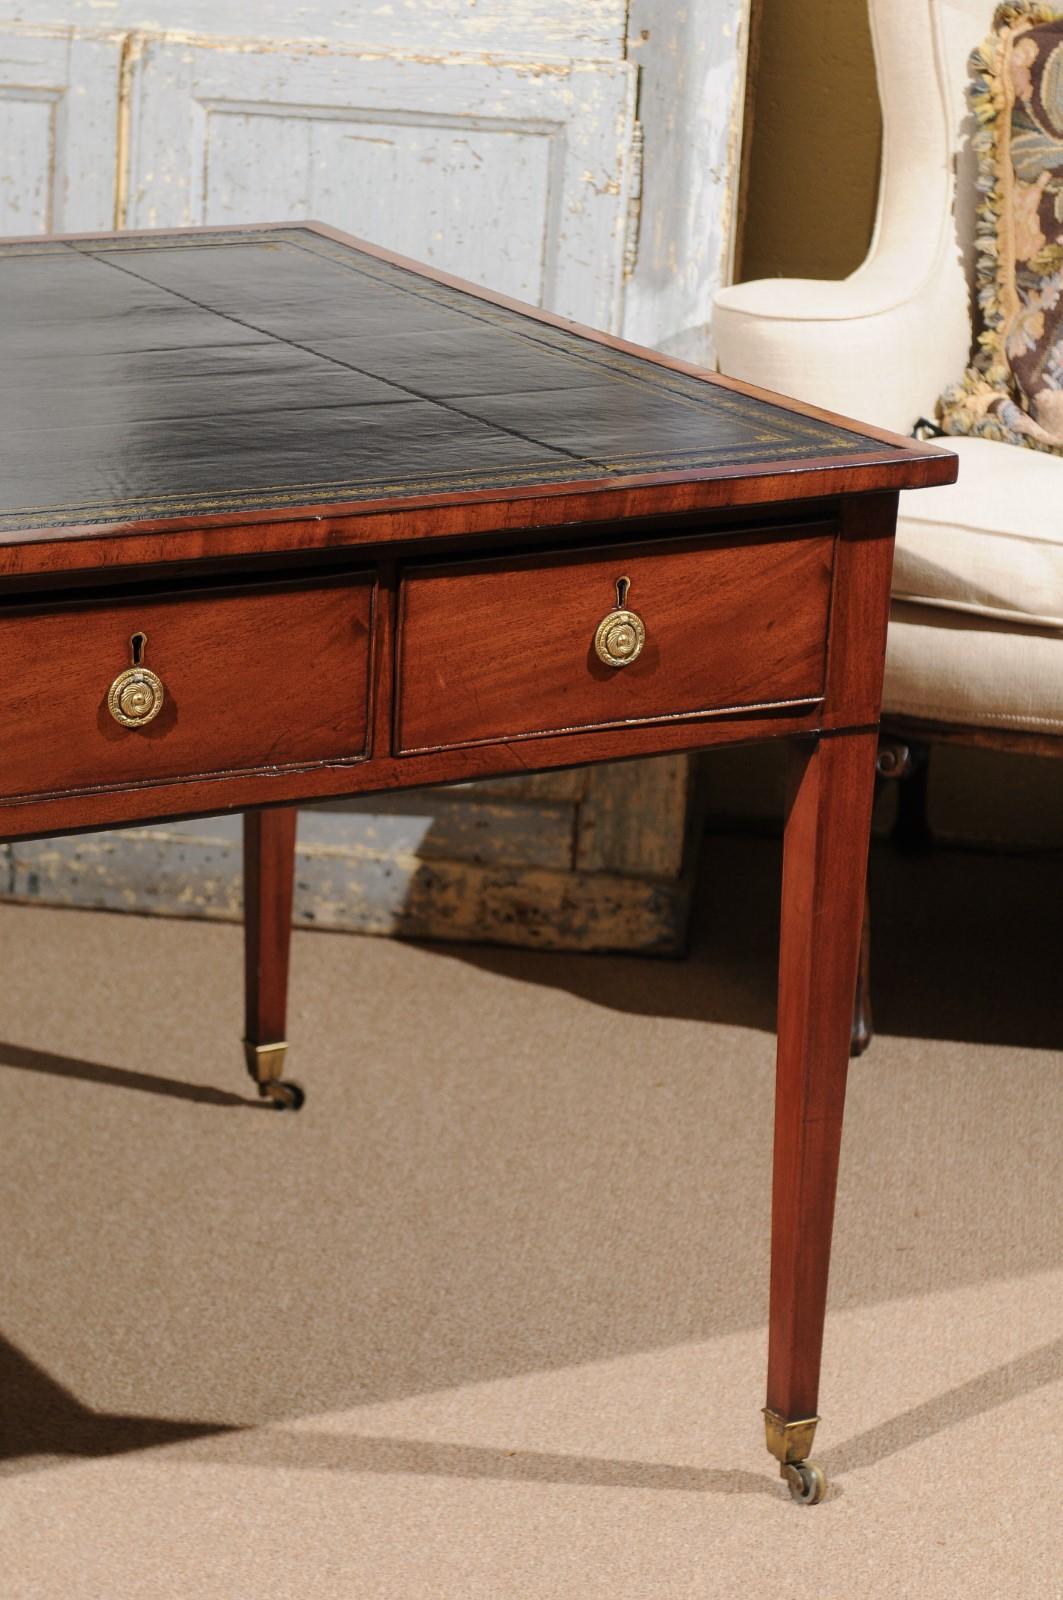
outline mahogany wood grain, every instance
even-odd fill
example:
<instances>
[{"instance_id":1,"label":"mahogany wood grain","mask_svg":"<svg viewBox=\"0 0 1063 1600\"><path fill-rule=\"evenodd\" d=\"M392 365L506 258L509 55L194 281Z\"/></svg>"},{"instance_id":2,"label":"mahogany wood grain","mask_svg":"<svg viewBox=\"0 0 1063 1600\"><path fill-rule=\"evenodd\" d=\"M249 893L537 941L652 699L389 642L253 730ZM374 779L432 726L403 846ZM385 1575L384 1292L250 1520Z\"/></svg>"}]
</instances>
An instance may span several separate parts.
<instances>
[{"instance_id":1,"label":"mahogany wood grain","mask_svg":"<svg viewBox=\"0 0 1063 1600\"><path fill-rule=\"evenodd\" d=\"M521 739L591 727L617 727L823 698L828 609L834 550L834 531L821 525L801 529L800 536L619 546L591 552L406 569L402 587L396 749L400 753ZM645 643L637 659L619 669L599 661L593 643L596 627L618 604L618 582L630 583L623 604L645 622Z\"/></svg>"},{"instance_id":2,"label":"mahogany wood grain","mask_svg":"<svg viewBox=\"0 0 1063 1600\"><path fill-rule=\"evenodd\" d=\"M664 754L688 752L817 732L821 719L818 705L807 711L740 714L710 719L573 732L534 740L471 746L416 755L360 757L349 763L327 763L307 768L188 777L169 783L0 803L0 838L12 840L214 815L268 806L291 805L566 768Z\"/></svg>"},{"instance_id":3,"label":"mahogany wood grain","mask_svg":"<svg viewBox=\"0 0 1063 1600\"><path fill-rule=\"evenodd\" d=\"M877 720L881 702L898 496L890 494L855 497L842 503L833 595L827 693L823 715L823 728L853 727Z\"/></svg>"},{"instance_id":4,"label":"mahogany wood grain","mask_svg":"<svg viewBox=\"0 0 1063 1600\"><path fill-rule=\"evenodd\" d=\"M399 571L397 563L383 560L379 565L374 607L373 650L370 739L372 756L378 760L390 758L392 750L395 695L395 668L397 617L399 598Z\"/></svg>"},{"instance_id":5,"label":"mahogany wood grain","mask_svg":"<svg viewBox=\"0 0 1063 1600\"><path fill-rule=\"evenodd\" d=\"M828 735L796 746L785 832L781 917L767 1407L787 1421L816 1416L833 1218L860 941L877 740L874 732Z\"/></svg>"},{"instance_id":6,"label":"mahogany wood grain","mask_svg":"<svg viewBox=\"0 0 1063 1600\"><path fill-rule=\"evenodd\" d=\"M594 485L473 491L428 499L411 499L398 511L390 501L337 503L326 510L306 508L297 516L290 507L254 515L230 511L196 518L161 517L102 528L87 522L48 535L37 529L0 534L0 581L163 565L170 566L351 549L392 556L398 548L485 537L526 544L529 534L606 526L608 537L619 524L647 518L726 514L785 506L793 513L805 502L866 493L873 485L860 463L841 466L824 461L812 472L800 475L760 466L736 476L724 471L628 479L622 488ZM944 481L936 474L908 476L905 485L915 489Z\"/></svg>"},{"instance_id":7,"label":"mahogany wood grain","mask_svg":"<svg viewBox=\"0 0 1063 1600\"><path fill-rule=\"evenodd\" d=\"M243 823L245 952L245 1040L258 1045L285 1043L290 941L293 905L297 812L293 807L248 813Z\"/></svg>"},{"instance_id":8,"label":"mahogany wood grain","mask_svg":"<svg viewBox=\"0 0 1063 1600\"><path fill-rule=\"evenodd\" d=\"M365 573L319 583L133 593L108 599L11 605L0 612L0 722L5 732L0 767L0 797L8 801L40 795L155 785L218 771L281 769L366 755L372 584ZM160 713L143 727L125 727L113 718L107 704L109 685L131 662L131 638L143 635L143 664L161 678L166 696Z\"/></svg>"},{"instance_id":9,"label":"mahogany wood grain","mask_svg":"<svg viewBox=\"0 0 1063 1600\"><path fill-rule=\"evenodd\" d=\"M861 463L822 461L814 471L782 471L770 466L626 479L623 487L592 485L471 491L428 501L401 495L379 503L338 503L327 509L306 507L268 513L216 513L194 519L170 517L112 524L105 532L96 524L75 524L60 531L13 531L0 535L0 580L112 569L227 561L350 549L392 555L398 546L488 536L497 543L523 543L539 530L589 530L603 523L608 537L618 524L646 518L743 513L784 505L796 512L803 503L867 493L881 475L869 473ZM904 487L923 488L945 481L939 469L924 473L918 461L904 476Z\"/></svg>"}]
</instances>

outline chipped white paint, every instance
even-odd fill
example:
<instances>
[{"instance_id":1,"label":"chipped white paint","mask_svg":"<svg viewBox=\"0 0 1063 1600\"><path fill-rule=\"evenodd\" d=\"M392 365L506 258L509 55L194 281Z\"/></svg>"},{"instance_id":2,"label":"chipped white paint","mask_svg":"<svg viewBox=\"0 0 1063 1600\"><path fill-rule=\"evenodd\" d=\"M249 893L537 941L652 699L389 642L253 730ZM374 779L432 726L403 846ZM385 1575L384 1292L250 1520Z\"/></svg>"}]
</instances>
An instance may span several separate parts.
<instances>
[{"instance_id":1,"label":"chipped white paint","mask_svg":"<svg viewBox=\"0 0 1063 1600\"><path fill-rule=\"evenodd\" d=\"M389 0L253 0L108 0L0 0L0 21L53 22L84 27L219 34L281 40L310 39L356 47L440 53L456 50L602 60L623 58L627 0Z\"/></svg>"},{"instance_id":2,"label":"chipped white paint","mask_svg":"<svg viewBox=\"0 0 1063 1600\"><path fill-rule=\"evenodd\" d=\"M107 224L112 213L116 165L116 137L121 36L106 34L77 35L68 29L45 31L6 29L0 23L0 234L31 234L51 229L73 231Z\"/></svg>"},{"instance_id":3,"label":"chipped white paint","mask_svg":"<svg viewBox=\"0 0 1063 1600\"><path fill-rule=\"evenodd\" d=\"M313 214L492 286L677 353L708 360L707 313L714 289L729 277L749 0L323 0L78 0L0 0L0 30L7 57L48 57L43 78L17 74L0 86L0 230L30 232L48 227L160 226L180 221L293 220ZM114 61L125 31L124 115L116 116ZM638 195L636 91L645 153L643 193ZM116 128L125 138L115 168Z\"/></svg>"},{"instance_id":4,"label":"chipped white paint","mask_svg":"<svg viewBox=\"0 0 1063 1600\"><path fill-rule=\"evenodd\" d=\"M737 194L750 0L630 0L629 55L640 68L639 116L646 132L638 261L626 291L624 329L626 337L708 365L714 364L708 325L713 293L730 280L734 254L735 199Z\"/></svg>"},{"instance_id":5,"label":"chipped white paint","mask_svg":"<svg viewBox=\"0 0 1063 1600\"><path fill-rule=\"evenodd\" d=\"M256 45L247 41L181 40L144 35L130 73L130 166L125 224L132 227L322 218L354 234L597 326L616 327L619 321L626 194L635 90L635 70L627 63L489 63L456 55L434 58Z\"/></svg>"}]
</instances>

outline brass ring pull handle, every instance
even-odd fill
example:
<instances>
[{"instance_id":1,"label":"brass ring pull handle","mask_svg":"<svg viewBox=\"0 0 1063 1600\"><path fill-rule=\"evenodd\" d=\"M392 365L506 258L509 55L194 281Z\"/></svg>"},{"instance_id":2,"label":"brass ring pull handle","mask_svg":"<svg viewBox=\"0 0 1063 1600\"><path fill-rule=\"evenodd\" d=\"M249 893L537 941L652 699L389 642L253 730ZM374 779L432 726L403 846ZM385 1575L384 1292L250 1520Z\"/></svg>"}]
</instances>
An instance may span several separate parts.
<instances>
[{"instance_id":1,"label":"brass ring pull handle","mask_svg":"<svg viewBox=\"0 0 1063 1600\"><path fill-rule=\"evenodd\" d=\"M594 649L599 659L607 666L617 668L627 666L636 660L643 649L646 632L644 622L638 614L625 608L630 581L626 576L618 579L616 585L617 607L606 615L599 624L594 636Z\"/></svg>"},{"instance_id":2,"label":"brass ring pull handle","mask_svg":"<svg viewBox=\"0 0 1063 1600\"><path fill-rule=\"evenodd\" d=\"M158 676L143 665L143 656L147 641L146 634L137 632L130 639L131 666L116 677L109 688L107 700L109 711L115 721L126 727L137 728L145 726L157 716L163 707L165 696L164 686Z\"/></svg>"}]
</instances>

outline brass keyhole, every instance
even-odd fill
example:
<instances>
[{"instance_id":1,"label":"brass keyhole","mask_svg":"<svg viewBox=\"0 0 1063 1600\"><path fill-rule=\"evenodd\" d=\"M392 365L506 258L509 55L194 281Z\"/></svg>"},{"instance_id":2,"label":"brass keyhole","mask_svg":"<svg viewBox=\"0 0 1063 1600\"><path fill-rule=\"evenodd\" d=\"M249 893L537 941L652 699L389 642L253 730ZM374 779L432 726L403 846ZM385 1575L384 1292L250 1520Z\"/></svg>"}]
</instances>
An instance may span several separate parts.
<instances>
[{"instance_id":1,"label":"brass keyhole","mask_svg":"<svg viewBox=\"0 0 1063 1600\"><path fill-rule=\"evenodd\" d=\"M125 727L142 727L151 722L161 711L165 698L164 686L158 676L143 664L148 640L145 632L137 631L130 638L130 667L118 675L112 683L108 692L108 709L115 720Z\"/></svg>"},{"instance_id":2,"label":"brass keyhole","mask_svg":"<svg viewBox=\"0 0 1063 1600\"><path fill-rule=\"evenodd\" d=\"M627 608L626 604L632 581L625 574L615 581L617 607L605 616L597 627L594 638L594 648L598 657L605 665L616 668L628 665L635 661L642 651L645 640L645 626L641 617Z\"/></svg>"}]
</instances>

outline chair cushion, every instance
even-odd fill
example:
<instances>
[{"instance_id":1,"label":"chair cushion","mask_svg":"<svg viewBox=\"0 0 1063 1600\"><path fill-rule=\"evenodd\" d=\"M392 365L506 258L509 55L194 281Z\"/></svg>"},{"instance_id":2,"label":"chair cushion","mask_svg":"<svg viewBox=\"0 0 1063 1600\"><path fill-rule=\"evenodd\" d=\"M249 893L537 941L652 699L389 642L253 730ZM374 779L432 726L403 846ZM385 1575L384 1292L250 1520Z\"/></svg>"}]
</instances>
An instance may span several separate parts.
<instances>
[{"instance_id":1,"label":"chair cushion","mask_svg":"<svg viewBox=\"0 0 1063 1600\"><path fill-rule=\"evenodd\" d=\"M883 713L947 723L1063 736L1063 635L1057 632L1010 624L947 610L893 603L888 638Z\"/></svg>"},{"instance_id":2,"label":"chair cushion","mask_svg":"<svg viewBox=\"0 0 1063 1600\"><path fill-rule=\"evenodd\" d=\"M981 439L957 439L953 444L960 461L958 481L952 485L901 497L893 588L895 598L909 604L961 612L1026 626L1063 630L1063 459L1009 448Z\"/></svg>"},{"instance_id":3,"label":"chair cushion","mask_svg":"<svg viewBox=\"0 0 1063 1600\"><path fill-rule=\"evenodd\" d=\"M969 97L978 127L972 142L978 157L979 177L977 288L981 324L977 351L962 382L946 392L938 408L946 432L970 434L1063 454L1063 10L1045 0L1008 0L997 8L990 37L971 57L973 77Z\"/></svg>"}]
</instances>

